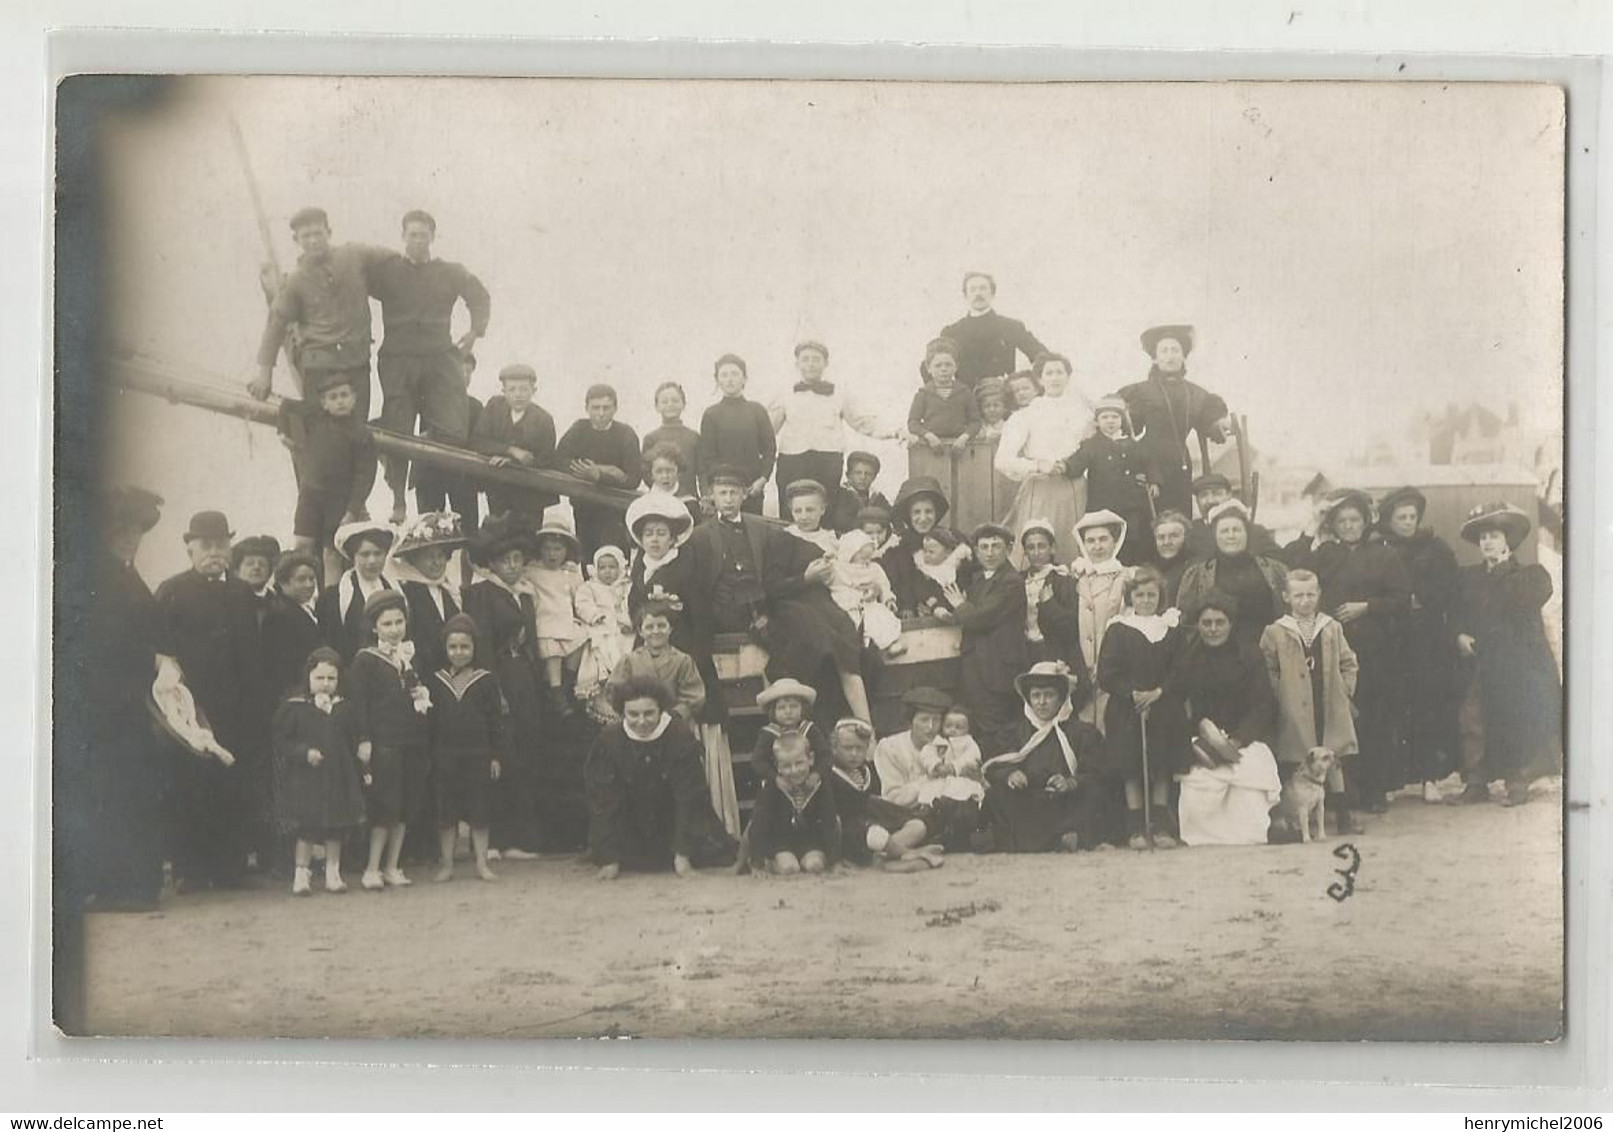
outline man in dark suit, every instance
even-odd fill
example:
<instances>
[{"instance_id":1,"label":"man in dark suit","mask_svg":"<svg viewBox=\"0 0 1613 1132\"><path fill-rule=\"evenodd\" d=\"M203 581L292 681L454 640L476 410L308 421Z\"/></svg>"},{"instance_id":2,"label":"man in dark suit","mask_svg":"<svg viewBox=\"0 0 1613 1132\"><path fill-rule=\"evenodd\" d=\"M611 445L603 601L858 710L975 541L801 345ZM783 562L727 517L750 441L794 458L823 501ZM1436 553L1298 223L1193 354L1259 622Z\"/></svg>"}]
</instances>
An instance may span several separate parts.
<instances>
[{"instance_id":1,"label":"man in dark suit","mask_svg":"<svg viewBox=\"0 0 1613 1132\"><path fill-rule=\"evenodd\" d=\"M962 697L968 710L978 743L987 756L1002 752L1021 715L1021 701L1014 687L1014 678L1028 669L1030 661L1026 632L1026 594L1023 576L1007 562L1015 538L1007 528L993 522L978 526L971 537L978 568L965 591L953 584L945 594L954 607L954 619L962 629L961 678Z\"/></svg>"},{"instance_id":2,"label":"man in dark suit","mask_svg":"<svg viewBox=\"0 0 1613 1132\"><path fill-rule=\"evenodd\" d=\"M714 633L766 632L766 601L762 581L769 542L780 534L764 518L741 510L750 485L741 471L730 465L720 465L710 470L707 480L717 515L697 526L686 547L696 563L694 575L701 590L696 596L698 608L710 616Z\"/></svg>"},{"instance_id":3,"label":"man in dark suit","mask_svg":"<svg viewBox=\"0 0 1613 1132\"><path fill-rule=\"evenodd\" d=\"M993 308L996 291L995 279L985 272L969 272L963 279L963 291L969 309L964 317L942 329L941 335L958 343L957 383L971 389L984 378L1010 375L1017 369L1016 353L1024 354L1028 364L1048 349L1026 328L1023 322L1000 315Z\"/></svg>"},{"instance_id":4,"label":"man in dark suit","mask_svg":"<svg viewBox=\"0 0 1613 1132\"><path fill-rule=\"evenodd\" d=\"M1214 556L1217 548L1213 531L1207 518L1215 508L1233 498L1230 482L1223 474L1211 472L1192 481L1192 493L1198 509L1198 518L1194 520L1187 537L1186 553L1191 560L1203 560ZM1279 557L1279 548L1275 537L1269 529L1256 523L1248 523L1248 553L1256 555Z\"/></svg>"},{"instance_id":5,"label":"man in dark suit","mask_svg":"<svg viewBox=\"0 0 1613 1132\"><path fill-rule=\"evenodd\" d=\"M221 746L235 757L234 765L187 750L178 751L175 779L175 868L180 879L192 884L234 886L243 880L247 857L265 810L252 795L251 784L262 781L260 762L267 758L267 736L263 733L260 688L264 679L254 596L249 586L229 573L232 532L223 513L207 510L194 515L184 537L192 568L163 582L155 595L164 630L197 709Z\"/></svg>"}]
</instances>

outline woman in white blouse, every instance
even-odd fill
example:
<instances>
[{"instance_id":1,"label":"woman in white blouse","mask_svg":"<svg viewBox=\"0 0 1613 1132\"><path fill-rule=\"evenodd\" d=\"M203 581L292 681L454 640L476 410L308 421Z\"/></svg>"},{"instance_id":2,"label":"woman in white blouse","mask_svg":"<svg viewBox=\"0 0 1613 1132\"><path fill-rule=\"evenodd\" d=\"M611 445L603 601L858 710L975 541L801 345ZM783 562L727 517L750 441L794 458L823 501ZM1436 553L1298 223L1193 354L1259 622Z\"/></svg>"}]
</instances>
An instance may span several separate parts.
<instances>
[{"instance_id":1,"label":"woman in white blouse","mask_svg":"<svg viewBox=\"0 0 1613 1132\"><path fill-rule=\"evenodd\" d=\"M1020 484L1005 525L1016 531L1033 518L1045 519L1058 534L1059 560L1072 563L1082 552L1073 532L1075 523L1085 512L1086 481L1065 476L1063 460L1095 431L1092 401L1070 385L1072 366L1068 359L1058 354L1042 354L1034 367L1044 392L1006 421L995 457L996 470Z\"/></svg>"}]
</instances>

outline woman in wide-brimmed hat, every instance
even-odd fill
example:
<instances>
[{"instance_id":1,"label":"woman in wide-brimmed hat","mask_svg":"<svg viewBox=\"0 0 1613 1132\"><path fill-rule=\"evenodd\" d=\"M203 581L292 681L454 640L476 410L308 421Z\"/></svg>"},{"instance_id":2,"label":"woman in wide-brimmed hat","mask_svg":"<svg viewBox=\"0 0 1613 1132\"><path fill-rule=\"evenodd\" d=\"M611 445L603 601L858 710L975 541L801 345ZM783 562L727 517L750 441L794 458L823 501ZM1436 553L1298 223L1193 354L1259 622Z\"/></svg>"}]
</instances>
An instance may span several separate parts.
<instances>
[{"instance_id":1,"label":"woman in wide-brimmed hat","mask_svg":"<svg viewBox=\"0 0 1613 1132\"><path fill-rule=\"evenodd\" d=\"M1387 544L1401 557L1411 586L1411 611L1403 629L1405 671L1416 674L1416 691L1403 696L1398 738L1403 754L1398 764L1406 767L1410 783L1421 783L1425 803L1442 801L1436 783L1456 767L1458 744L1455 718L1458 698L1450 618L1458 587L1458 564L1450 546L1423 523L1428 501L1421 491L1409 486L1390 492L1378 503L1379 525Z\"/></svg>"},{"instance_id":2,"label":"woman in wide-brimmed hat","mask_svg":"<svg viewBox=\"0 0 1613 1132\"><path fill-rule=\"evenodd\" d=\"M1020 484L1007 519L1007 526L1016 529L1031 518L1042 517L1055 524L1061 556L1068 561L1075 560L1081 549L1071 533L1074 523L1086 509L1086 480L1073 480L1064 474L1063 459L1080 443L1095 432L1092 401L1072 385L1073 366L1062 354L1044 354L1036 360L1034 367L1044 392L1023 410L1014 414L1005 424L995 458L995 470Z\"/></svg>"},{"instance_id":3,"label":"woman in wide-brimmed hat","mask_svg":"<svg viewBox=\"0 0 1613 1132\"><path fill-rule=\"evenodd\" d=\"M477 657L494 672L508 708L509 756L491 800L490 851L509 859L531 858L540 847L534 781L539 759L543 720L535 625L537 597L525 577L526 562L536 554L536 539L529 526L517 517L505 515L484 522L468 545L467 554L478 569L478 578L464 593L464 611L475 621L480 632Z\"/></svg>"},{"instance_id":4,"label":"woman in wide-brimmed hat","mask_svg":"<svg viewBox=\"0 0 1613 1132\"><path fill-rule=\"evenodd\" d=\"M1070 568L1076 582L1078 636L1087 679L1097 671L1107 624L1124 608L1124 582L1129 573L1118 557L1129 533L1124 518L1111 511L1088 512L1072 529L1083 551ZM1107 693L1094 687L1092 697L1078 707L1081 720L1101 730L1105 725Z\"/></svg>"},{"instance_id":5,"label":"woman in wide-brimmed hat","mask_svg":"<svg viewBox=\"0 0 1613 1132\"><path fill-rule=\"evenodd\" d=\"M1463 539L1478 546L1484 561L1461 569L1459 591L1452 618L1457 650L1477 668L1461 710L1465 719L1482 719L1483 751L1463 751L1463 775L1467 784L1460 801L1487 801L1489 780L1505 779L1507 805L1526 802L1530 780L1560 768L1563 705L1559 671L1546 636L1540 611L1554 591L1550 574L1539 564L1521 564L1514 555L1531 526L1527 514L1509 503L1486 503L1474 508L1460 529Z\"/></svg>"},{"instance_id":6,"label":"woman in wide-brimmed hat","mask_svg":"<svg viewBox=\"0 0 1613 1132\"><path fill-rule=\"evenodd\" d=\"M367 643L363 615L364 601L374 593L395 589L397 584L388 567L388 555L397 537L397 530L386 522L359 520L344 525L337 530L334 540L335 549L353 565L321 594L316 607L327 642L348 661Z\"/></svg>"},{"instance_id":7,"label":"woman in wide-brimmed hat","mask_svg":"<svg viewBox=\"0 0 1613 1132\"><path fill-rule=\"evenodd\" d=\"M1012 733L1013 745L983 765L987 786L984 811L996 850L1014 852L1076 851L1112 844L1119 830L1113 793L1094 783L1081 764L1094 757L1102 741L1095 728L1075 719L1072 697L1077 683L1064 664L1042 661L1016 677L1013 686L1023 702L1022 717Z\"/></svg>"},{"instance_id":8,"label":"woman in wide-brimmed hat","mask_svg":"<svg viewBox=\"0 0 1613 1132\"><path fill-rule=\"evenodd\" d=\"M894 533L899 541L897 547L886 553L883 560L901 616L910 617L919 613L930 588L922 583L918 565L925 533L938 529L947 531L957 545L963 542L962 535L943 523L950 509L949 503L938 481L931 476L915 476L902 483L891 506Z\"/></svg>"},{"instance_id":9,"label":"woman in wide-brimmed hat","mask_svg":"<svg viewBox=\"0 0 1613 1132\"><path fill-rule=\"evenodd\" d=\"M1359 659L1360 671L1354 701L1358 710L1357 733L1361 751L1346 771L1346 795L1354 794L1358 807L1372 813L1386 812L1389 793L1404 786L1407 775L1396 735L1407 676L1404 660L1403 627L1411 608L1411 583L1402 560L1373 529L1374 518L1371 497L1353 488L1335 492L1322 516L1322 530L1333 537L1315 548L1313 567L1321 582L1322 606L1344 626L1346 637Z\"/></svg>"}]
</instances>

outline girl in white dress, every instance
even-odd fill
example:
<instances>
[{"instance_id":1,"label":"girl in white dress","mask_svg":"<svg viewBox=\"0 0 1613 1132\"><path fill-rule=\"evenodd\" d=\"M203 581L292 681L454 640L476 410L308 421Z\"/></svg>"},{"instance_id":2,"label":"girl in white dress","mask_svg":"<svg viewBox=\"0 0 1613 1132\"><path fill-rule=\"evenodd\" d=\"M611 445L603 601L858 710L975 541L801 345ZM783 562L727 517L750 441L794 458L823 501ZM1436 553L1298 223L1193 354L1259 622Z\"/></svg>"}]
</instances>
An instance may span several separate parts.
<instances>
[{"instance_id":1,"label":"girl in white dress","mask_svg":"<svg viewBox=\"0 0 1613 1132\"><path fill-rule=\"evenodd\" d=\"M1005 525L1019 531L1028 520L1039 518L1050 521L1058 536L1059 560L1072 563L1082 550L1073 535L1074 524L1085 512L1086 483L1065 476L1062 459L1095 431L1093 403L1071 384L1072 365L1066 357L1057 354L1044 354L1036 360L1035 370L1044 392L1010 417L1004 425L995 460L996 470L1020 485Z\"/></svg>"}]
</instances>

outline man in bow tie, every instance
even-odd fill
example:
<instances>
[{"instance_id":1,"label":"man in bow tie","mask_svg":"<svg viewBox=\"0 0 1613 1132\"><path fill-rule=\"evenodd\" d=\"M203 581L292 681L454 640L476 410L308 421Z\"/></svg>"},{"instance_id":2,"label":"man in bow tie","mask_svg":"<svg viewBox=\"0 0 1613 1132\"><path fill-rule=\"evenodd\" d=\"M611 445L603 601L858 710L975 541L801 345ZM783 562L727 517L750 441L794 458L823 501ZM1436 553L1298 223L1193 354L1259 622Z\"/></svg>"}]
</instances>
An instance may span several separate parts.
<instances>
[{"instance_id":1,"label":"man in bow tie","mask_svg":"<svg viewBox=\"0 0 1613 1132\"><path fill-rule=\"evenodd\" d=\"M845 424L864 435L878 439L896 439L905 435L901 429L883 429L875 415L860 409L844 391L823 378L830 356L825 344L808 339L795 346L795 357L799 378L789 393L769 406L769 414L777 439L776 481L780 516L788 516L787 485L802 479L828 485L841 483Z\"/></svg>"}]
</instances>

